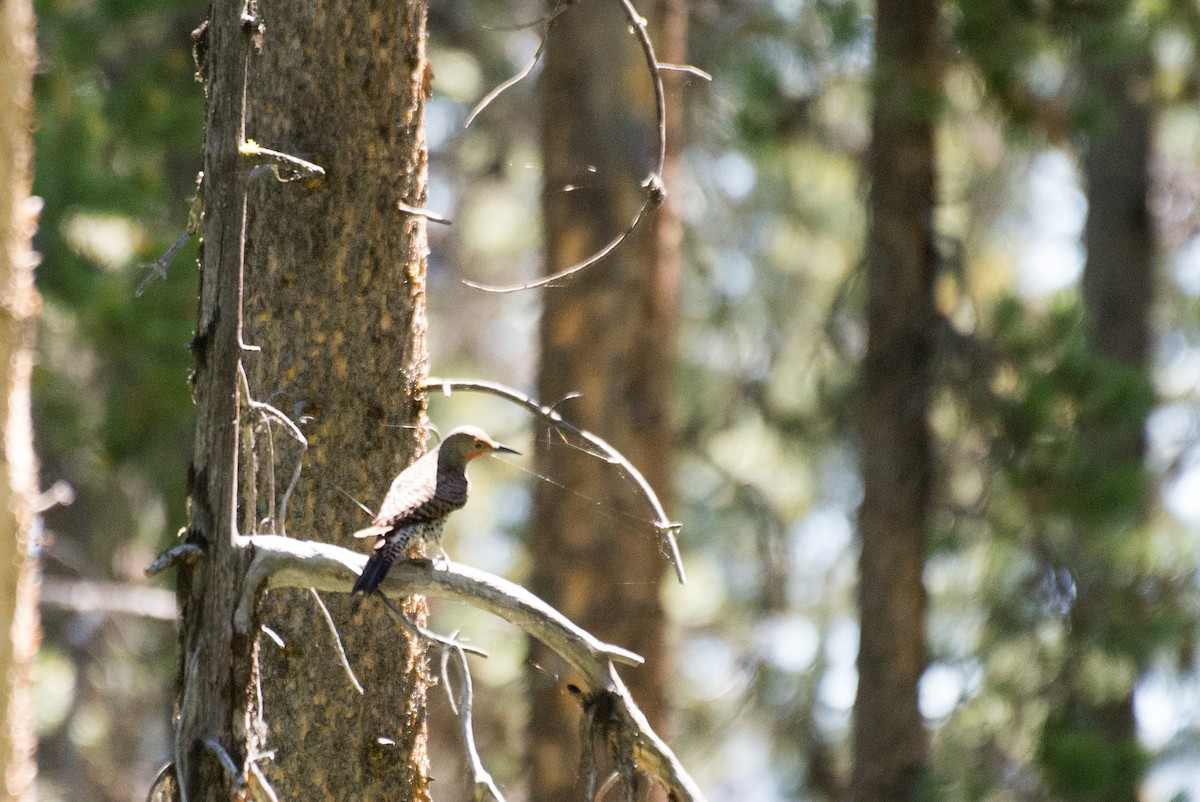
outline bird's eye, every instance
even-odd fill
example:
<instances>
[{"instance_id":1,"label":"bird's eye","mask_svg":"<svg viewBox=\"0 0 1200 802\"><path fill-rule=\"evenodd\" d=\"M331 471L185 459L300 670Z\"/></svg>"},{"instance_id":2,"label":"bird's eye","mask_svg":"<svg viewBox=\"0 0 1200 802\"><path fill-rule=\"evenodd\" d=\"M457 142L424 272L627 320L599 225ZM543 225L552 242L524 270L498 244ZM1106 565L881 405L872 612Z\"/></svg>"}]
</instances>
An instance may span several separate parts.
<instances>
[{"instance_id":1,"label":"bird's eye","mask_svg":"<svg viewBox=\"0 0 1200 802\"><path fill-rule=\"evenodd\" d=\"M477 448L482 448L486 445L481 441L477 439L474 442L474 446Z\"/></svg>"}]
</instances>

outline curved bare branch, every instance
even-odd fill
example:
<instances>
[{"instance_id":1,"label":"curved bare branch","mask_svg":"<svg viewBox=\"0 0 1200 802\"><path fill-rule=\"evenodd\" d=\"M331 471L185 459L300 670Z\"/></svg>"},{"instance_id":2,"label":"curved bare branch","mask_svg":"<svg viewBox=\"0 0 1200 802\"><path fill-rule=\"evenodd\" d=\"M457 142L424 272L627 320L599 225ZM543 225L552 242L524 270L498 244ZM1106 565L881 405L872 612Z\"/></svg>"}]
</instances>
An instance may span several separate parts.
<instances>
[{"instance_id":1,"label":"curved bare branch","mask_svg":"<svg viewBox=\"0 0 1200 802\"><path fill-rule=\"evenodd\" d=\"M653 524L668 550L668 555L680 583L687 584L678 548L677 537L682 524L670 520L652 487L639 470L615 448L598 436L576 426L565 419L551 406L546 406L514 389L498 383L480 380L430 378L423 381L422 388L427 391L439 389L448 396L455 390L482 392L501 397L520 405L556 428L570 432L595 448L599 455L608 462L618 465L629 473L654 511L656 518Z\"/></svg>"},{"instance_id":2,"label":"curved bare branch","mask_svg":"<svg viewBox=\"0 0 1200 802\"><path fill-rule=\"evenodd\" d=\"M637 12L630 0L617 0L630 24L630 29L640 45L652 83L655 101L657 144L657 157L655 166L642 183L645 194L644 202L628 227L598 251L580 262L541 278L520 284L500 286L464 281L470 287L491 293L508 293L549 286L561 281L602 260L616 250L637 228L648 212L658 208L664 202L666 195L662 179L666 163L666 99L661 74L664 66L658 61L648 30L647 20ZM491 92L471 115L468 122L500 93L524 77L531 71L542 51L541 46L527 69ZM678 65L667 65L668 69L678 69Z\"/></svg>"}]
</instances>

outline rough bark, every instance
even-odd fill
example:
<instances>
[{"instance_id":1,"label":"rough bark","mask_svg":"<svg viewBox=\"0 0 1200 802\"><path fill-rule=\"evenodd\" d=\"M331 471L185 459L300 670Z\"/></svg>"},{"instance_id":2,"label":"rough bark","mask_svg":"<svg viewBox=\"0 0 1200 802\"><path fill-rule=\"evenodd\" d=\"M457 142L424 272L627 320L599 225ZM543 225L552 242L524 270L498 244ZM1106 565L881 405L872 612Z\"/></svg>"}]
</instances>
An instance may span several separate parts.
<instances>
[{"instance_id":1,"label":"rough bark","mask_svg":"<svg viewBox=\"0 0 1200 802\"><path fill-rule=\"evenodd\" d=\"M871 218L867 249L868 290L867 307L868 344L862 377L861 441L864 494L859 517L861 544L859 587L860 626L859 681L854 710L854 762L851 794L856 801L913 799L925 765L926 738L917 703L917 685L926 664L923 571L931 493L932 457L928 422L933 321L935 173L935 124L942 69L935 0L878 0L869 204Z\"/></svg>"},{"instance_id":2,"label":"rough bark","mask_svg":"<svg viewBox=\"0 0 1200 802\"><path fill-rule=\"evenodd\" d=\"M246 773L260 746L253 706L254 640L234 634L231 623L245 567L244 553L235 545L238 420L237 379L239 365L246 175L238 148L244 136L245 69L251 40L240 19L244 6L240 0L214 0L207 35L208 62L203 194L205 203L199 304L196 331L192 346L194 357L193 391L197 409L194 452L188 478L189 522L187 540L203 550L203 559L180 567L177 590L182 614L175 756L176 770L188 800L228 800L234 783ZM206 741L220 746L230 757L239 777L232 777L205 745Z\"/></svg>"},{"instance_id":3,"label":"rough bark","mask_svg":"<svg viewBox=\"0 0 1200 802\"><path fill-rule=\"evenodd\" d=\"M349 534L367 523L366 515L338 491L339 487L375 509L394 475L419 454L425 437L419 425L425 399L417 387L428 369L425 341L425 220L398 212L397 202L423 208L426 201L427 163L424 135L424 104L431 76L424 53L426 6L419 0L387 4L354 0L333 5L317 0L262 0L259 7L266 26L262 49L252 62L249 133L259 144L313 161L326 171L325 179L282 184L267 176L252 187L247 252L246 341L262 350L245 357L253 395L299 420L309 442L304 473L289 506L287 529L298 533L328 533L343 545L363 549ZM361 696L349 685L312 597L301 591L269 593L262 608L263 622L280 635L286 648L262 641L263 690L269 745L276 755L267 771L281 799L428 799L425 692L430 679L422 646L407 639L373 599L354 613L343 594L325 599L367 695ZM288 483L299 450L280 427L273 433L275 498L277 502ZM257 520L271 515L268 435L258 428ZM406 605L411 618L425 615L425 602L419 597Z\"/></svg>"},{"instance_id":4,"label":"rough bark","mask_svg":"<svg viewBox=\"0 0 1200 802\"><path fill-rule=\"evenodd\" d=\"M0 758L3 770L3 798L7 800L34 800L35 736L32 694L32 671L38 640L36 560L31 553L36 514L37 470L33 447L30 408L33 321L40 304L32 282L36 257L31 248L38 206L30 196L32 146L30 139L32 102L31 85L35 59L33 11L29 0L6 0L0 7L0 288L0 444L0 629L4 634L0 639Z\"/></svg>"},{"instance_id":5,"label":"rough bark","mask_svg":"<svg viewBox=\"0 0 1200 802\"><path fill-rule=\"evenodd\" d=\"M558 409L572 422L596 432L622 451L661 494L670 488L672 350L678 271L676 255L680 227L666 206L649 219L611 256L573 277L566 286L544 289L538 395L548 404L573 392L583 393ZM544 182L543 210L547 275L571 266L600 249L627 226L646 197L640 183L656 166L657 134L651 85L645 62L617 3L576 4L552 26L542 81ZM667 566L645 504L625 476L553 438L540 437L534 454L538 472L555 480L537 485L530 547L534 560L529 588L596 636L643 654L647 665L623 673L634 698L660 733L667 717L666 683L669 661L659 590ZM528 723L529 798L534 802L574 798L579 780L579 703L564 688L573 677L545 647L530 643L531 714ZM681 0L661 0L650 10L650 30L662 61L682 62L687 9ZM676 149L677 75L667 74L669 157Z\"/></svg>"}]
</instances>

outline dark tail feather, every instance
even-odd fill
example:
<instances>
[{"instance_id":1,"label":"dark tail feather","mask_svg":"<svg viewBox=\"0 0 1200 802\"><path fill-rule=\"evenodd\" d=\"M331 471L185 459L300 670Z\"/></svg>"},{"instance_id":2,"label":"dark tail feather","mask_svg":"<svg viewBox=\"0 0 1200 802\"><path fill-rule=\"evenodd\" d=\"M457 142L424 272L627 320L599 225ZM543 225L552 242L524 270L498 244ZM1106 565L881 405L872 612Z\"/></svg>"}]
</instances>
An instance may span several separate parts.
<instances>
[{"instance_id":1,"label":"dark tail feather","mask_svg":"<svg viewBox=\"0 0 1200 802\"><path fill-rule=\"evenodd\" d=\"M383 548L374 552L368 561L353 588L352 594L369 594L374 592L383 581L395 558L394 550L387 548Z\"/></svg>"}]
</instances>

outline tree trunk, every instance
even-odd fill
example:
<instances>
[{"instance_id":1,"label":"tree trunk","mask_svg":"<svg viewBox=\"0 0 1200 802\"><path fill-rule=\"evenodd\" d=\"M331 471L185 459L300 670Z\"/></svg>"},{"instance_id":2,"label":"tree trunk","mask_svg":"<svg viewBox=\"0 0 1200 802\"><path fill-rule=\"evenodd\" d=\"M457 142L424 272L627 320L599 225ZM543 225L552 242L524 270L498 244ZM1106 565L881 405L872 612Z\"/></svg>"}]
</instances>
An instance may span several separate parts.
<instances>
[{"instance_id":1,"label":"tree trunk","mask_svg":"<svg viewBox=\"0 0 1200 802\"><path fill-rule=\"evenodd\" d=\"M1149 359L1155 264L1155 238L1149 206L1153 113L1151 106L1152 63L1147 42L1141 52L1129 58L1114 57L1115 48L1084 48L1085 88L1101 109L1093 129L1088 131L1082 162L1089 209L1084 234L1087 254L1082 281L1087 346L1095 369L1093 398L1083 405L1079 425L1089 485L1110 490L1076 525L1076 540L1066 557L1075 581L1076 596L1071 609L1061 685L1065 693L1060 708L1052 712L1044 734L1041 756L1053 792L1060 798L1093 802L1136 802L1147 763L1138 739L1134 709L1134 682L1148 667L1157 645L1152 620L1156 581L1127 556L1140 528L1146 526L1149 481L1144 470L1146 422L1153 396ZM1092 662L1096 653L1131 668L1129 684L1116 691L1097 691L1090 674L1077 669ZM1093 399L1118 399L1114 404Z\"/></svg>"},{"instance_id":2,"label":"tree trunk","mask_svg":"<svg viewBox=\"0 0 1200 802\"><path fill-rule=\"evenodd\" d=\"M424 308L425 231L423 219L400 216L395 202L424 205L426 188L423 105L428 89L424 3L340 5L332 12L320 2L246 4L215 0L207 35L201 39L208 104L205 153L203 271L195 350L196 452L189 478L190 542L204 549L204 559L181 567L179 590L183 612L177 764L191 800L223 800L262 769L280 798L427 800L423 651L400 634L372 600L344 631L347 649L370 696L359 697L343 672L321 613L309 594L272 593L260 616L285 646L234 632L231 623L250 554L237 543L239 502L243 534L284 528L278 512L299 452L283 426L267 423L263 406L240 404L239 364L246 362L251 398L271 404L303 423L310 443L304 480L290 500L290 530L301 537L347 541L364 516L338 494L339 486L376 504L393 475L418 451L423 400L416 386L425 373ZM325 179L279 183L238 151L248 133L264 146L306 157L326 169ZM334 619L348 623L346 599L330 599ZM246 331L242 332L242 266L247 265ZM255 175L247 241L248 176ZM253 64L245 123L247 63ZM410 615L424 614L420 601L409 604ZM275 760L259 763L269 746Z\"/></svg>"},{"instance_id":3,"label":"tree trunk","mask_svg":"<svg viewBox=\"0 0 1200 802\"><path fill-rule=\"evenodd\" d=\"M196 333L191 346L194 355L193 390L197 411L194 452L187 483L189 518L187 542L203 550L203 558L180 566L177 590L182 616L175 755L176 774L191 802L228 800L236 780L213 754L218 747L228 755L239 777L245 775L261 747L253 703L256 640L234 633L231 623L246 565L245 554L235 542L237 446L239 432L237 390L240 343L246 175L239 146L244 137L245 68L250 44L240 18L245 5L238 0L214 0L205 40L207 52L207 100L204 157L202 267Z\"/></svg>"},{"instance_id":4,"label":"tree trunk","mask_svg":"<svg viewBox=\"0 0 1200 802\"><path fill-rule=\"evenodd\" d=\"M879 0L876 21L876 55L870 174L867 311L868 345L863 371L861 426L864 493L859 520L861 543L859 587L860 624L859 679L854 711L853 799L863 801L913 799L925 767L926 738L917 703L917 687L926 663L924 626L925 594L922 578L933 473L928 414L934 309L935 126L942 72L941 47L937 37L938 4L933 0Z\"/></svg>"},{"instance_id":5,"label":"tree trunk","mask_svg":"<svg viewBox=\"0 0 1200 802\"><path fill-rule=\"evenodd\" d=\"M609 257L575 276L567 285L544 290L538 396L548 405L576 391L583 395L567 402L559 410L574 423L599 434L623 452L661 494L671 487L671 372L678 274L679 224L665 206L649 218ZM592 255L628 226L646 196L640 182L656 167L657 133L650 79L643 57L617 4L578 4L557 18L551 30L542 81L544 178L543 201L547 273L557 272ZM588 631L645 656L647 665L623 674L636 701L660 733L667 717L666 680L670 663L665 640L666 621L659 598L666 562L646 504L620 472L551 436L538 438L534 456L538 472L554 481L537 485L530 546L534 561L529 588ZM580 704L564 690L571 678L550 651L532 641L529 654L531 703L528 733L530 801L540 802L578 797ZM687 9L680 0L658 0L649 17L661 61L683 61ZM678 128L677 75L665 74L668 92L668 190Z\"/></svg>"},{"instance_id":6,"label":"tree trunk","mask_svg":"<svg viewBox=\"0 0 1200 802\"><path fill-rule=\"evenodd\" d=\"M35 56L33 11L28 0L6 0L0 7L0 288L0 427L0 560L0 699L0 759L3 771L4 800L34 800L35 736L31 673L38 642L36 559L31 554L36 515L37 471L33 448L30 403L33 321L40 304L32 281L36 258L31 247L38 205L30 198L32 78Z\"/></svg>"},{"instance_id":7,"label":"tree trunk","mask_svg":"<svg viewBox=\"0 0 1200 802\"><path fill-rule=\"evenodd\" d=\"M417 387L428 371L425 338L425 219L398 212L397 201L423 208L427 191L424 107L430 77L424 53L426 5L419 0L388 4L354 0L333 6L313 0L260 0L266 30L261 53L253 59L248 131L260 144L311 160L326 169L323 181L283 183L267 178L252 187L247 254L246 340L263 351L246 356L252 393L300 421L309 442L304 473L288 508L287 534L364 548L349 535L370 520L338 488L377 508L392 478L422 451L424 397ZM367 600L355 616L346 597L326 599L367 695L358 696L338 662L333 641L310 594L290 591L269 594L263 607L263 622L282 637L284 648L263 642L263 701L275 757L268 772L281 799L428 799L425 692L430 680L423 647L400 632L376 600ZM284 492L299 452L287 434L274 428L275 500ZM258 521L272 515L264 429L259 429ZM406 605L410 618L424 617L426 605L419 597Z\"/></svg>"}]
</instances>

